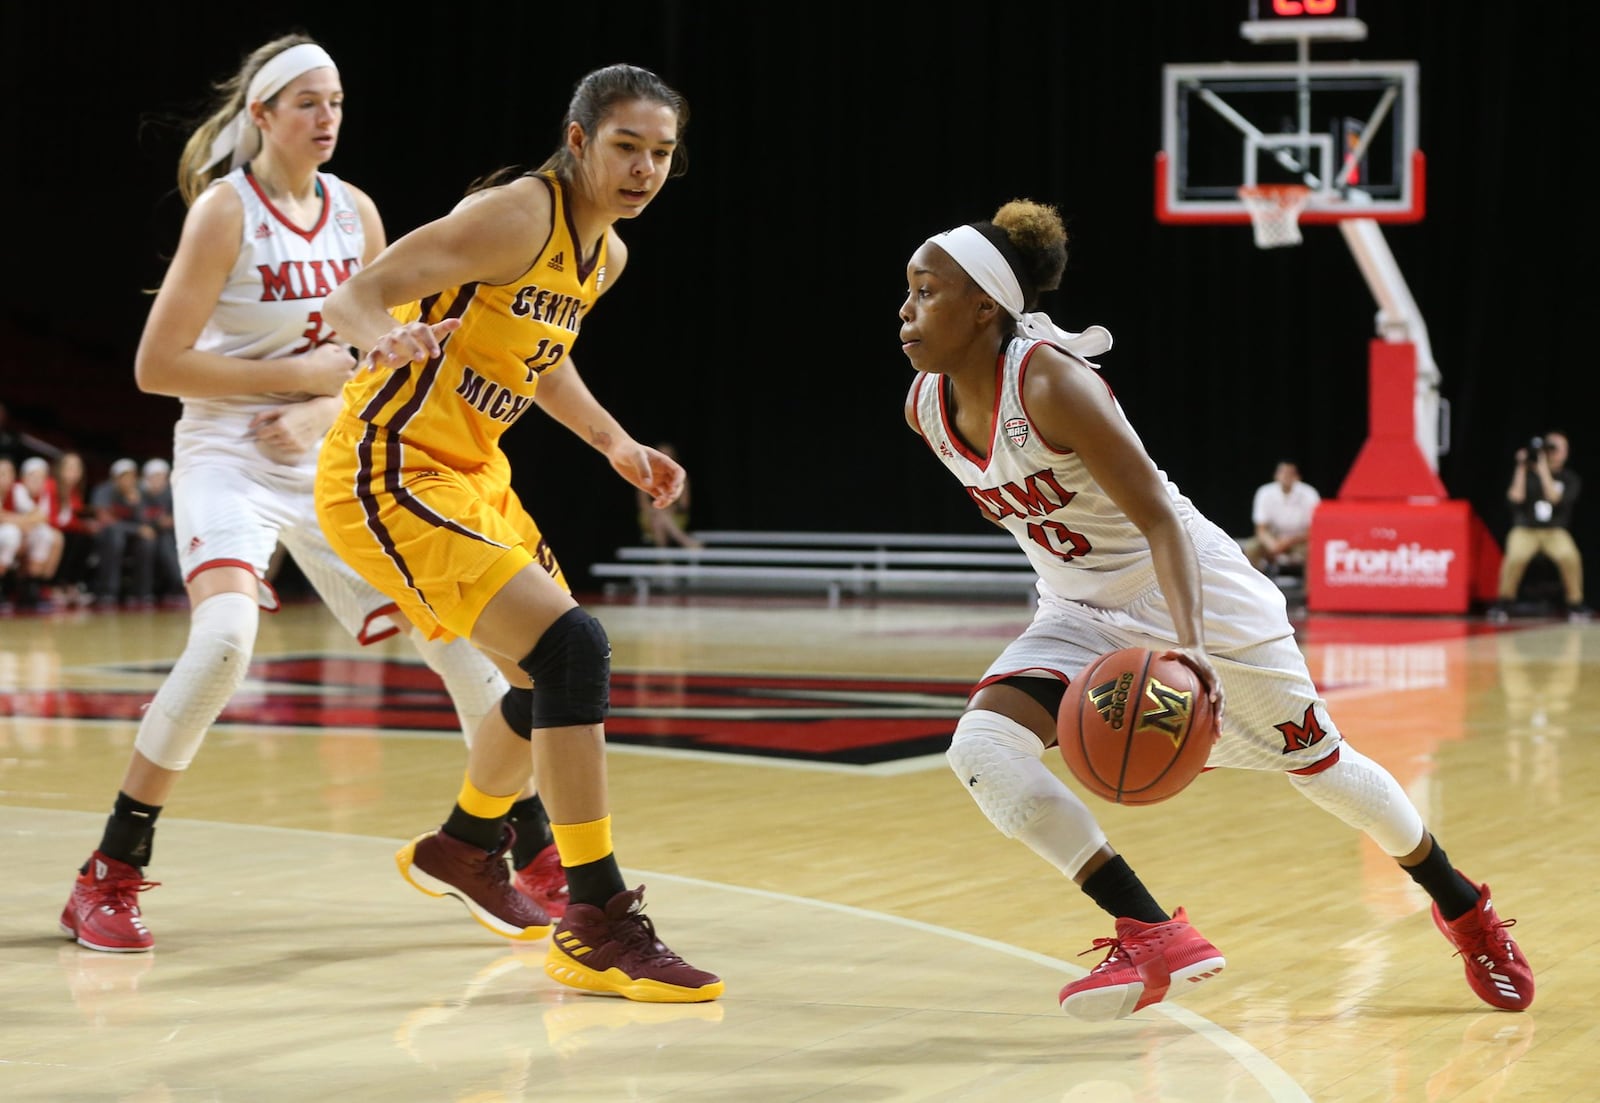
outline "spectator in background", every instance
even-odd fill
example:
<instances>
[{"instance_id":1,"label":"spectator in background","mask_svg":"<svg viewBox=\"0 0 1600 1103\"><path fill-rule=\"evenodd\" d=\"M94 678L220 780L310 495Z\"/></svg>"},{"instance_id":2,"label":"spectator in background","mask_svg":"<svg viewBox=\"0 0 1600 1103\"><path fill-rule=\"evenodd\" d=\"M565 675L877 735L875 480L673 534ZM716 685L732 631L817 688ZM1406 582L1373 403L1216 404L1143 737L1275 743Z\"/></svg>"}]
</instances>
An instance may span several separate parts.
<instances>
[{"instance_id":1,"label":"spectator in background","mask_svg":"<svg viewBox=\"0 0 1600 1103\"><path fill-rule=\"evenodd\" d=\"M93 599L90 583L98 524L87 500L86 471L81 453L65 450L57 460L55 466L55 505L50 521L63 535L63 552L55 579L58 599L67 604L82 606L91 603Z\"/></svg>"},{"instance_id":2,"label":"spectator in background","mask_svg":"<svg viewBox=\"0 0 1600 1103\"><path fill-rule=\"evenodd\" d=\"M1591 613L1584 604L1582 556L1570 532L1572 514L1582 485L1578 474L1566 466L1570 444L1564 431L1552 430L1516 451L1514 470L1506 495L1512 514L1499 580L1497 601L1489 611L1489 619L1503 622L1508 616L1531 560L1542 553L1555 564L1561 577L1569 619L1587 620Z\"/></svg>"},{"instance_id":3,"label":"spectator in background","mask_svg":"<svg viewBox=\"0 0 1600 1103\"><path fill-rule=\"evenodd\" d=\"M20 477L9 491L6 507L20 517L23 531L23 554L19 563L20 581L18 605L25 608L48 608L53 597L44 590L54 577L61 560L64 538L51 522L55 509L56 490L48 460L40 456L31 456L21 463Z\"/></svg>"},{"instance_id":4,"label":"spectator in background","mask_svg":"<svg viewBox=\"0 0 1600 1103\"><path fill-rule=\"evenodd\" d=\"M689 533L689 483L686 475L683 489L676 502L668 508L656 508L653 497L643 489L636 492L641 537L645 543L658 547L679 546L696 549L703 546L701 541ZM674 444L662 442L657 445L657 450L677 462L680 458Z\"/></svg>"},{"instance_id":5,"label":"spectator in background","mask_svg":"<svg viewBox=\"0 0 1600 1103\"><path fill-rule=\"evenodd\" d=\"M154 531L143 519L143 501L139 486L139 467L132 458L120 458L112 464L109 478L94 489L91 500L98 528L96 546L98 562L94 587L96 608L114 608L124 596L131 606L149 608L153 603ZM128 593L123 593L125 575Z\"/></svg>"},{"instance_id":6,"label":"spectator in background","mask_svg":"<svg viewBox=\"0 0 1600 1103\"><path fill-rule=\"evenodd\" d=\"M144 519L154 532L153 559L153 596L161 602L186 602L183 574L180 568L174 528L173 496L170 484L170 464L162 458L151 458L143 465L140 484Z\"/></svg>"},{"instance_id":7,"label":"spectator in background","mask_svg":"<svg viewBox=\"0 0 1600 1103\"><path fill-rule=\"evenodd\" d=\"M22 519L6 506L17 477L16 465L10 455L0 454L0 611L8 612L12 609L11 598L17 575L16 564L23 542Z\"/></svg>"},{"instance_id":8,"label":"spectator in background","mask_svg":"<svg viewBox=\"0 0 1600 1103\"><path fill-rule=\"evenodd\" d=\"M1303 573L1308 550L1309 532L1314 511L1321 501L1319 491L1301 479L1297 463L1285 459L1277 464L1273 480L1257 488L1252 505L1253 534L1242 542L1245 553L1255 567L1268 575L1275 576L1282 572Z\"/></svg>"}]
</instances>

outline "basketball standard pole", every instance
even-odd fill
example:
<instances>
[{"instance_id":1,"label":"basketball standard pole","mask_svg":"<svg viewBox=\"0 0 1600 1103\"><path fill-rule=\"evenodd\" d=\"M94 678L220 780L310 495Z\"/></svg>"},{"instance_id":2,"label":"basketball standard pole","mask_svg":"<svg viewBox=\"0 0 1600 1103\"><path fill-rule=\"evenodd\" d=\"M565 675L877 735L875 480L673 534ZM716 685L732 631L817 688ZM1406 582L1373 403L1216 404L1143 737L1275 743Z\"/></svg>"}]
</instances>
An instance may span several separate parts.
<instances>
[{"instance_id":1,"label":"basketball standard pole","mask_svg":"<svg viewBox=\"0 0 1600 1103\"><path fill-rule=\"evenodd\" d=\"M1431 471L1438 472L1438 457L1448 451L1448 433L1441 433L1441 415L1448 416L1448 407L1439 394L1440 374L1433 358L1427 328L1378 223L1372 219L1355 218L1340 220L1340 231L1378 307L1375 326L1378 337L1389 343L1410 343L1415 351L1414 431L1419 451Z\"/></svg>"}]
</instances>

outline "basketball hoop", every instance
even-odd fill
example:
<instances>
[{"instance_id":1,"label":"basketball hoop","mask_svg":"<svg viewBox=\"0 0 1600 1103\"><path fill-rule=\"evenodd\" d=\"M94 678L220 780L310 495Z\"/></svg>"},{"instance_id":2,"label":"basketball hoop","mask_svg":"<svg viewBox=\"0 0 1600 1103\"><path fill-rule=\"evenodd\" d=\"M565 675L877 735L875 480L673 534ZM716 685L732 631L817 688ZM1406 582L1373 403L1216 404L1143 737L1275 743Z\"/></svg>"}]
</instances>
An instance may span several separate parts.
<instances>
[{"instance_id":1,"label":"basketball hoop","mask_svg":"<svg viewBox=\"0 0 1600 1103\"><path fill-rule=\"evenodd\" d=\"M1302 239L1299 227L1299 215L1307 204L1310 194L1310 187L1294 184L1241 185L1237 193L1250 215L1253 224L1255 245L1262 249L1301 244Z\"/></svg>"}]
</instances>

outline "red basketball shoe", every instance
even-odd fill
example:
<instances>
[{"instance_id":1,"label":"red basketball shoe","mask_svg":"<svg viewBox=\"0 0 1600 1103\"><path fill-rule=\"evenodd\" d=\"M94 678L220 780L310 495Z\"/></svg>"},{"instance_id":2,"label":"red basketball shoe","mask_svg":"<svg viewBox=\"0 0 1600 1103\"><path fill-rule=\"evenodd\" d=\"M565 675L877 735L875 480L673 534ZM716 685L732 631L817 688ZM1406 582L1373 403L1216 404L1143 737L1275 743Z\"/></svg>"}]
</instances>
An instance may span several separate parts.
<instances>
[{"instance_id":1,"label":"red basketball shoe","mask_svg":"<svg viewBox=\"0 0 1600 1103\"><path fill-rule=\"evenodd\" d=\"M556 845L552 843L539 852L527 865L516 871L513 882L516 889L540 906L553 919L560 920L564 915L570 897L566 876Z\"/></svg>"},{"instance_id":2,"label":"red basketball shoe","mask_svg":"<svg viewBox=\"0 0 1600 1103\"><path fill-rule=\"evenodd\" d=\"M96 850L74 884L73 891L58 921L62 933L88 949L121 953L142 952L152 949L153 937L142 920L137 894L160 884L144 879L140 868L108 857Z\"/></svg>"},{"instance_id":3,"label":"red basketball shoe","mask_svg":"<svg viewBox=\"0 0 1600 1103\"><path fill-rule=\"evenodd\" d=\"M1505 933L1517 920L1500 920L1493 906L1488 885L1473 885L1479 890L1478 901L1472 909L1455 920L1444 920L1436 902L1431 909L1434 923L1456 949L1464 962L1467 981L1476 995L1487 1004L1503 1010L1521 1011L1532 1005L1535 988L1531 967L1515 942Z\"/></svg>"},{"instance_id":4,"label":"red basketball shoe","mask_svg":"<svg viewBox=\"0 0 1600 1103\"><path fill-rule=\"evenodd\" d=\"M1185 910L1179 907L1169 922L1145 923L1128 918L1117 918L1115 938L1094 940L1092 949L1109 949L1106 958L1085 977L1062 988L1058 997L1063 1012L1080 1020L1096 1022L1117 1020L1165 999L1174 982L1200 983L1222 971L1226 961L1217 949L1189 924Z\"/></svg>"},{"instance_id":5,"label":"red basketball shoe","mask_svg":"<svg viewBox=\"0 0 1600 1103\"><path fill-rule=\"evenodd\" d=\"M658 939L651 920L643 914L643 886L614 895L603 909L582 903L570 903L552 938L545 964L546 974L565 985L587 991L617 994L640 1002L668 1003L690 1003L714 1000L722 994L725 986L718 976L693 968Z\"/></svg>"}]
</instances>

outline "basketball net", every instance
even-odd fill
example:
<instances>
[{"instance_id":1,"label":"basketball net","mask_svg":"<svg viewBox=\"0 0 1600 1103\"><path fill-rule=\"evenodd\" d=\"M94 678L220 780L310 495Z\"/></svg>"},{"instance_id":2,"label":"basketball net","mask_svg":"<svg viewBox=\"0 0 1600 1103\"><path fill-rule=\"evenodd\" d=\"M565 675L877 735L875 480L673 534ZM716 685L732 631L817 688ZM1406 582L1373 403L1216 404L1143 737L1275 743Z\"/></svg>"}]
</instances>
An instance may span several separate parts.
<instances>
[{"instance_id":1,"label":"basketball net","mask_svg":"<svg viewBox=\"0 0 1600 1103\"><path fill-rule=\"evenodd\" d=\"M1301 244L1302 238L1299 227L1299 216L1305 207L1310 195L1310 187L1294 184L1241 185L1237 193L1251 217L1256 247L1263 249Z\"/></svg>"}]
</instances>

